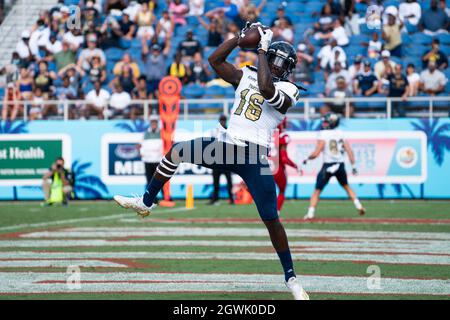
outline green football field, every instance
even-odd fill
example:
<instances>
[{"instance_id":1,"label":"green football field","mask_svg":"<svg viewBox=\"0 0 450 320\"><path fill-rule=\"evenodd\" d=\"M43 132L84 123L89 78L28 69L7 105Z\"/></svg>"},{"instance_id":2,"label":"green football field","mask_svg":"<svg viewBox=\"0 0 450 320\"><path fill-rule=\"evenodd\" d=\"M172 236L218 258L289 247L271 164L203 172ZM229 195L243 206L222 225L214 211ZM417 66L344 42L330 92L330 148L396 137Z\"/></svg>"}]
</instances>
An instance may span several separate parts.
<instances>
[{"instance_id":1,"label":"green football field","mask_svg":"<svg viewBox=\"0 0 450 320\"><path fill-rule=\"evenodd\" d=\"M282 269L254 206L230 206L223 201L219 206L209 206L203 201L196 201L194 210L186 210L180 200L174 208L159 208L147 219L139 219L132 212L120 209L114 202L73 202L67 207L42 207L36 202L0 202L0 299L291 299L291 295L284 286ZM359 217L350 201L321 201L315 220L306 223L302 219L309 204L305 201L287 201L281 215L288 234L297 274L311 299L450 299L450 201L364 201L367 211L366 217Z\"/></svg>"}]
</instances>

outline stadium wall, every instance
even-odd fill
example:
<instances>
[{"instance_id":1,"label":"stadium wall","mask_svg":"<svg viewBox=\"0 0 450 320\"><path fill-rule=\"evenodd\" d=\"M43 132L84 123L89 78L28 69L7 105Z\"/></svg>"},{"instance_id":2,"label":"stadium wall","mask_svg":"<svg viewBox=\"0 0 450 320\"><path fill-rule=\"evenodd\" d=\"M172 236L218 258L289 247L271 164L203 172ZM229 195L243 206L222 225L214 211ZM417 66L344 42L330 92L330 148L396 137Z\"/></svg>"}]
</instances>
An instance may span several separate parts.
<instances>
[{"instance_id":1,"label":"stadium wall","mask_svg":"<svg viewBox=\"0 0 450 320\"><path fill-rule=\"evenodd\" d=\"M142 121L92 121L43 121L6 123L0 121L0 200L40 200L43 196L40 186L40 177L56 155L62 153L75 173L77 196L82 199L102 198L109 199L115 194L130 194L143 192L145 184L142 162L135 146L140 140L148 124ZM360 197L376 199L383 198L427 198L450 198L448 183L450 179L450 119L351 119L342 121L340 128L348 133L348 137L355 151L360 175L349 179ZM171 187L173 198L183 198L185 194L185 183L194 183L195 198L207 198L212 190L212 179L207 169L190 165L183 165ZM315 143L319 121L291 120L289 124L289 132L292 138L288 151L292 158L299 162L308 155ZM300 177L293 171L288 171L290 184L287 189L287 198L308 198L313 191L315 175L322 162L318 160L304 168L305 174ZM179 120L174 140L184 140L203 135L216 127L217 121ZM345 194L336 183L331 183L322 194L327 198L343 198ZM234 176L236 182L240 179Z\"/></svg>"}]
</instances>

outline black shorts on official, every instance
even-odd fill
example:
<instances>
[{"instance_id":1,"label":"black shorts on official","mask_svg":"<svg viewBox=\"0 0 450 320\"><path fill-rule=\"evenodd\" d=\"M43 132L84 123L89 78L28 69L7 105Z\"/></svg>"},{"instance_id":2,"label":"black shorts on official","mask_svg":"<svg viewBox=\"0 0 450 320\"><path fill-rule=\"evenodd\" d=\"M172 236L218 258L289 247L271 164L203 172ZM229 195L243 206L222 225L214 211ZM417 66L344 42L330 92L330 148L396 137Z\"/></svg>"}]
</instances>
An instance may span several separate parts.
<instances>
[{"instance_id":1,"label":"black shorts on official","mask_svg":"<svg viewBox=\"0 0 450 320\"><path fill-rule=\"evenodd\" d=\"M315 188L321 190L327 185L331 177L335 176L341 186L348 185L347 175L344 163L325 163L317 176L316 184Z\"/></svg>"}]
</instances>

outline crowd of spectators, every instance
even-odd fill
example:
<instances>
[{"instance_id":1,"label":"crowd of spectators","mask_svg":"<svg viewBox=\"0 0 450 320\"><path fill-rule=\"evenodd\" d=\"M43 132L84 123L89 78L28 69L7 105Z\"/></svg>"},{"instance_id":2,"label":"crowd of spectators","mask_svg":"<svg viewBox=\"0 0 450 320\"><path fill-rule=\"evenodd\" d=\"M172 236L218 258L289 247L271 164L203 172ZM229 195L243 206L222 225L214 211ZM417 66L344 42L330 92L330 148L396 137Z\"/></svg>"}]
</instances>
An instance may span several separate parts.
<instances>
[{"instance_id":1,"label":"crowd of spectators","mask_svg":"<svg viewBox=\"0 0 450 320\"><path fill-rule=\"evenodd\" d=\"M345 97L397 96L405 102L410 97L422 94L437 95L445 92L448 70L449 40L442 49L438 35L449 35L449 10L444 0L430 0L428 6L415 0L393 1L388 5L379 0L315 0L312 4L320 4L315 11L304 1L279 2L275 8L265 1L235 0L214 1L214 7L208 6L206 0L79 0L80 20L74 22L70 1L60 0L54 8L40 13L39 18L31 30L24 30L8 65L1 68L0 72L7 77L2 114L2 119L13 119L23 112L24 101L32 102L28 107L29 119L42 119L63 114L64 103L43 103L47 100L86 100L86 103L72 103L70 109L70 118L138 117L143 113L142 105L133 103L133 99L158 99L158 84L165 75L177 76L184 86L230 86L218 79L206 61L207 56L221 43L239 33L246 21L263 21L273 29L274 40L289 41L297 50L298 62L290 80L310 86L309 95L335 98L334 102L323 105L321 111L343 112ZM429 35L433 38L415 63L401 61L410 54L403 40L416 34ZM357 5L377 7L379 11L379 29L363 30L366 21ZM240 50L232 58L237 68L257 64L257 55L251 50ZM394 103L394 111L400 116L405 116L405 103ZM295 4L305 4L289 10Z\"/></svg>"}]
</instances>

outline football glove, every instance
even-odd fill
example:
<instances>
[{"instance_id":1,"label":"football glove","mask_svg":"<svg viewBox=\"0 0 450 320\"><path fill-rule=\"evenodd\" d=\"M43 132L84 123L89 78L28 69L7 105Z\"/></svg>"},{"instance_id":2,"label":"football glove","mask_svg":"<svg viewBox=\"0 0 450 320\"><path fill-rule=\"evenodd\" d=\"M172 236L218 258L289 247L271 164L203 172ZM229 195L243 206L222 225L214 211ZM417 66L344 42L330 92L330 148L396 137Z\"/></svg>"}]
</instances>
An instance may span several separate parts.
<instances>
[{"instance_id":1,"label":"football glove","mask_svg":"<svg viewBox=\"0 0 450 320\"><path fill-rule=\"evenodd\" d=\"M261 37L259 45L258 50L262 50L265 52L267 52L272 40L273 34L273 33L270 29L262 30L263 29L259 26L258 25L258 30L260 34Z\"/></svg>"},{"instance_id":2,"label":"football glove","mask_svg":"<svg viewBox=\"0 0 450 320\"><path fill-rule=\"evenodd\" d=\"M358 172L356 167L353 167L352 170L352 174L354 175L358 175Z\"/></svg>"},{"instance_id":3,"label":"football glove","mask_svg":"<svg viewBox=\"0 0 450 320\"><path fill-rule=\"evenodd\" d=\"M244 27L240 32L239 37L242 38L245 32L249 29L253 27L263 25L259 22L253 23L251 23L248 21L247 21Z\"/></svg>"},{"instance_id":4,"label":"football glove","mask_svg":"<svg viewBox=\"0 0 450 320\"><path fill-rule=\"evenodd\" d=\"M309 159L304 159L306 160L303 160L302 164L305 166L307 164L308 160Z\"/></svg>"}]
</instances>

